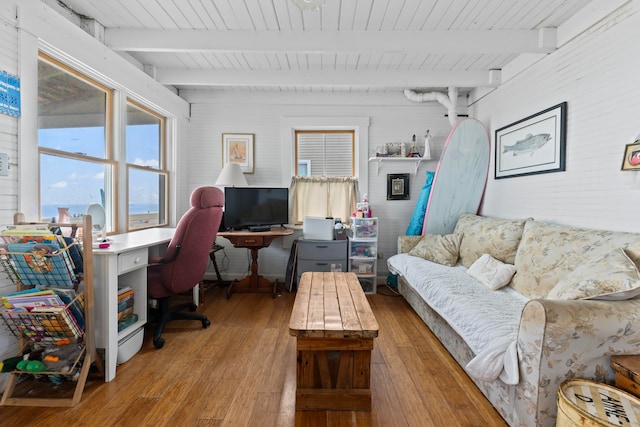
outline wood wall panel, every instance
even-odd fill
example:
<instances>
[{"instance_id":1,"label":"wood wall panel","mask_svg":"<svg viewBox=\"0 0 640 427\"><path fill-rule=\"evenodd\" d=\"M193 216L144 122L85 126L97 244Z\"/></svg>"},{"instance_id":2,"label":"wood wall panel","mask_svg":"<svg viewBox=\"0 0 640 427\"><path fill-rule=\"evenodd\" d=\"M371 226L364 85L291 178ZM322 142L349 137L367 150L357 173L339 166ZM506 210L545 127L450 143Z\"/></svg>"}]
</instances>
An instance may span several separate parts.
<instances>
[{"instance_id":1,"label":"wood wall panel","mask_svg":"<svg viewBox=\"0 0 640 427\"><path fill-rule=\"evenodd\" d=\"M586 227L640 232L640 224L637 220L638 202L640 195L640 173L620 171L624 146L632 142L640 133L640 104L637 99L640 93L637 71L640 61L640 47L636 42L640 36L640 6L632 1L586 32L503 85L471 107L471 112L478 118L489 125L493 145L496 129L564 101L568 103L566 172L493 180L495 154L493 148L489 183L482 208L482 214L508 218L531 217L540 220Z\"/></svg>"},{"instance_id":2,"label":"wood wall panel","mask_svg":"<svg viewBox=\"0 0 640 427\"><path fill-rule=\"evenodd\" d=\"M11 224L13 220L13 214L17 211L18 201L17 167L13 165L18 163L18 119L9 115L0 114L0 152L8 155L10 167L8 176L0 176L0 224ZM18 31L16 27L15 10L14 6L0 6L0 52L0 71L4 71L14 75L18 74ZM18 349L17 341L4 327L0 327L0 360L13 356ZM15 286L0 269L0 294L4 294L15 290ZM0 377L0 389L4 388L7 375Z\"/></svg>"}]
</instances>

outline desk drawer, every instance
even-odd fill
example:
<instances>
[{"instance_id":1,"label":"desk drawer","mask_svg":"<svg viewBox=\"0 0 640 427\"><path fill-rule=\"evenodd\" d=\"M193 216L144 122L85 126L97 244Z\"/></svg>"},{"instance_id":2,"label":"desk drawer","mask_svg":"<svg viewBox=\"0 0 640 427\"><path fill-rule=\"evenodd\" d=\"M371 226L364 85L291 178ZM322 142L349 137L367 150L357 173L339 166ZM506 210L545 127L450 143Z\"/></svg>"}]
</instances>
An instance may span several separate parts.
<instances>
[{"instance_id":1,"label":"desk drawer","mask_svg":"<svg viewBox=\"0 0 640 427\"><path fill-rule=\"evenodd\" d=\"M133 270L140 268L146 267L148 263L148 251L146 248L133 251L123 253L118 255L118 275Z\"/></svg>"},{"instance_id":2,"label":"desk drawer","mask_svg":"<svg viewBox=\"0 0 640 427\"><path fill-rule=\"evenodd\" d=\"M347 250L347 240L321 241L309 241L299 240L297 252L298 259L311 260L326 260L346 258Z\"/></svg>"},{"instance_id":3,"label":"desk drawer","mask_svg":"<svg viewBox=\"0 0 640 427\"><path fill-rule=\"evenodd\" d=\"M241 236L243 237L238 237L236 242L233 246L244 247L259 247L264 246L264 240L263 236L245 236L247 237Z\"/></svg>"},{"instance_id":4,"label":"desk drawer","mask_svg":"<svg viewBox=\"0 0 640 427\"><path fill-rule=\"evenodd\" d=\"M347 272L347 265L346 261L341 259L325 260L301 260L299 259L297 263L297 268L299 275L303 272L323 272L340 271Z\"/></svg>"}]
</instances>

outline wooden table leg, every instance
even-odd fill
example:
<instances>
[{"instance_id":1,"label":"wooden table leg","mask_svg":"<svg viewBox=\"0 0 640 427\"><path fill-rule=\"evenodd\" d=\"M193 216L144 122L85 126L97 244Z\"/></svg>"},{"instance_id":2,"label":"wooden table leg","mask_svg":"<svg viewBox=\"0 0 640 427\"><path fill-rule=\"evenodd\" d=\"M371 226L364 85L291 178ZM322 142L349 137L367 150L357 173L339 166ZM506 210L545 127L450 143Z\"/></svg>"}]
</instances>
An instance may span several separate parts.
<instances>
[{"instance_id":1,"label":"wooden table leg","mask_svg":"<svg viewBox=\"0 0 640 427\"><path fill-rule=\"evenodd\" d=\"M227 298L229 298L232 292L247 292L268 293L272 293L275 298L276 287L273 282L258 274L259 265L258 264L258 255L259 247L250 247L251 257L251 274L238 281L232 283L229 288Z\"/></svg>"},{"instance_id":2,"label":"wooden table leg","mask_svg":"<svg viewBox=\"0 0 640 427\"><path fill-rule=\"evenodd\" d=\"M373 347L373 339L323 338L297 338L297 377L296 410L371 410L370 374L371 354ZM334 363L329 362L330 356L338 355Z\"/></svg>"}]
</instances>

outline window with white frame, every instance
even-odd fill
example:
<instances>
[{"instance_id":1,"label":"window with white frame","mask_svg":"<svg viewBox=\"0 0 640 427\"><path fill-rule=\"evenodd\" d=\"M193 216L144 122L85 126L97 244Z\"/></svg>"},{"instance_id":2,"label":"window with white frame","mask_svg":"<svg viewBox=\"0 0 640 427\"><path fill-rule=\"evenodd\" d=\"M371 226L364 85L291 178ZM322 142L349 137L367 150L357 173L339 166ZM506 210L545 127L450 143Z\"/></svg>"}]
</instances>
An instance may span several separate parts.
<instances>
[{"instance_id":1,"label":"window with white frame","mask_svg":"<svg viewBox=\"0 0 640 427\"><path fill-rule=\"evenodd\" d=\"M292 201L291 206L290 219L291 223L302 223L305 216L326 217L340 218L346 220L354 210L357 197L358 183L355 173L355 132L351 130L295 130L295 175L292 179L291 192Z\"/></svg>"},{"instance_id":2,"label":"window with white frame","mask_svg":"<svg viewBox=\"0 0 640 427\"><path fill-rule=\"evenodd\" d=\"M296 176L354 176L354 131L337 131L296 130L296 145L295 149L296 157L296 163L298 167L296 171ZM300 167L301 163L307 165L305 173L301 173Z\"/></svg>"},{"instance_id":3,"label":"window with white frame","mask_svg":"<svg viewBox=\"0 0 640 427\"><path fill-rule=\"evenodd\" d=\"M131 100L127 100L126 150L127 175L128 187L128 202L127 207L128 229L132 230L152 226L163 225L167 224L167 216L168 173L165 166L164 144L165 136L165 118Z\"/></svg>"},{"instance_id":4,"label":"window with white frame","mask_svg":"<svg viewBox=\"0 0 640 427\"><path fill-rule=\"evenodd\" d=\"M98 203L104 206L106 200L115 198L115 187L112 179L116 166L112 158L111 136L113 95L110 89L41 53L38 63L38 138L40 189L40 220L57 220L69 221L84 214L90 204ZM108 222L106 230L113 230L115 224ZM112 222L114 215L107 215Z\"/></svg>"}]
</instances>

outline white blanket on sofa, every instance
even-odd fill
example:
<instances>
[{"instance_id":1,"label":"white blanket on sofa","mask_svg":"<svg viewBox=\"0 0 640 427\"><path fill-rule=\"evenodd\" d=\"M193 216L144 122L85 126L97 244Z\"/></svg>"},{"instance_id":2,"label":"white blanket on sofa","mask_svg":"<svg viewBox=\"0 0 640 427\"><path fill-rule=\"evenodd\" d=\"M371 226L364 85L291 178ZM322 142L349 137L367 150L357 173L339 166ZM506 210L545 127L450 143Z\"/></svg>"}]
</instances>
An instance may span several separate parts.
<instances>
[{"instance_id":1,"label":"white blanket on sofa","mask_svg":"<svg viewBox=\"0 0 640 427\"><path fill-rule=\"evenodd\" d=\"M508 286L496 291L488 289L466 273L467 269L460 265L449 267L406 254L393 255L387 262L390 271L406 278L432 309L436 311L465 341L476 356L467 364L466 369L469 374L483 381L491 381L499 377L505 384L518 384L519 376L516 343L517 333L522 310L528 299Z\"/></svg>"}]
</instances>

